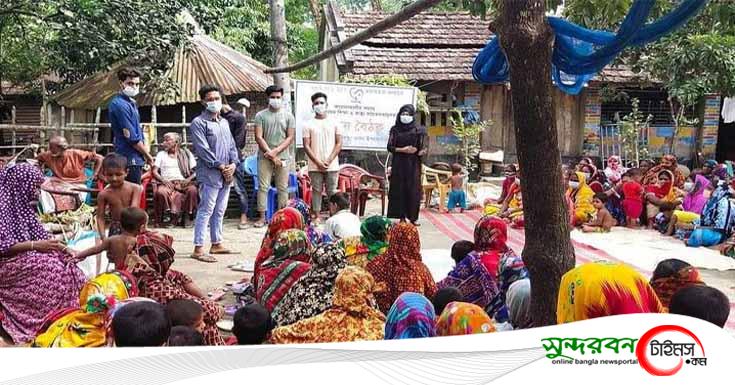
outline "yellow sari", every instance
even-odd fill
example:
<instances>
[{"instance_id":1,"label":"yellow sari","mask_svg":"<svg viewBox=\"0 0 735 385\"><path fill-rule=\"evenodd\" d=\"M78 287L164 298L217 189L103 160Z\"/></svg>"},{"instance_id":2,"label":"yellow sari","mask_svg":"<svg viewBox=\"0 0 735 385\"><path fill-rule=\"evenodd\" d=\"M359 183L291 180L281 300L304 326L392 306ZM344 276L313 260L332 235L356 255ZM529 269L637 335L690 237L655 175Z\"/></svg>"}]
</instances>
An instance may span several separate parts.
<instances>
[{"instance_id":1,"label":"yellow sari","mask_svg":"<svg viewBox=\"0 0 735 385\"><path fill-rule=\"evenodd\" d=\"M587 222L595 216L596 210L592 204L592 202L595 192L588 186L586 176L580 172L575 172L579 180L579 187L575 195L573 189L568 188L566 193L568 197L570 197L574 203L575 222L579 224Z\"/></svg>"}]
</instances>

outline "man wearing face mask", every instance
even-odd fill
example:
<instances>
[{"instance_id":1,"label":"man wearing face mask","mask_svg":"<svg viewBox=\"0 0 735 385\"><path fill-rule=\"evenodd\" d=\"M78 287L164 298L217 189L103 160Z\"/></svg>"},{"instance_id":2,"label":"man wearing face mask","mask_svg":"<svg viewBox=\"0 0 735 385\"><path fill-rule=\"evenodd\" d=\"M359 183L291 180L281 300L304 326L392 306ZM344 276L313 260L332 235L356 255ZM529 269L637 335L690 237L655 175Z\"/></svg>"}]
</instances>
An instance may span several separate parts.
<instances>
[{"instance_id":1,"label":"man wearing face mask","mask_svg":"<svg viewBox=\"0 0 735 385\"><path fill-rule=\"evenodd\" d=\"M142 175L142 168L146 163L152 165L154 161L143 142L144 138L141 129L138 107L134 99L139 93L141 73L133 68L122 68L117 74L121 90L110 102L108 106L109 119L113 135L113 140L115 152L126 157L128 161L128 170L127 181L140 184Z\"/></svg>"},{"instance_id":2,"label":"man wearing face mask","mask_svg":"<svg viewBox=\"0 0 735 385\"><path fill-rule=\"evenodd\" d=\"M257 199L259 218L254 227L263 227L265 223L265 215L268 191L271 185L272 179L275 179L275 184L278 194L278 209L285 207L288 199L288 183L289 167L293 160L288 149L295 137L295 119L291 113L282 108L284 95L283 89L270 85L265 92L269 99L269 108L258 112L255 117L255 138L259 148L258 157L258 172L259 186Z\"/></svg>"},{"instance_id":3,"label":"man wearing face mask","mask_svg":"<svg viewBox=\"0 0 735 385\"><path fill-rule=\"evenodd\" d=\"M241 161L245 155L241 152L245 148L247 131L246 124L246 118L242 113L234 109L227 104L222 105L222 117L228 121L231 133L235 142L236 147L240 153ZM250 226L247 215L249 208L246 184L246 176L243 167L237 167L234 177L234 182L233 186L239 198L241 215L239 229L245 229ZM244 99L240 99L237 104L239 104Z\"/></svg>"},{"instance_id":4,"label":"man wearing face mask","mask_svg":"<svg viewBox=\"0 0 735 385\"><path fill-rule=\"evenodd\" d=\"M339 163L338 156L342 147L341 130L337 123L327 117L327 97L324 93L318 92L311 97L315 117L309 120L304 126L303 139L304 149L308 158L309 173L312 189L312 214L317 220L322 208L322 194L324 185L326 183L328 200L336 191L339 169Z\"/></svg>"},{"instance_id":5,"label":"man wearing face mask","mask_svg":"<svg viewBox=\"0 0 735 385\"><path fill-rule=\"evenodd\" d=\"M199 91L201 102L205 107L204 111L191 122L190 130L194 151L198 159L196 173L197 181L199 185L200 201L195 222L194 239L194 251L191 258L206 262L216 262L216 258L204 253L205 232L209 227L211 245L210 254L230 254L231 252L222 245L222 232L223 220L236 167L239 163L239 152L232 137L227 120L221 117L222 103L222 97L220 87L213 85L205 85Z\"/></svg>"}]
</instances>

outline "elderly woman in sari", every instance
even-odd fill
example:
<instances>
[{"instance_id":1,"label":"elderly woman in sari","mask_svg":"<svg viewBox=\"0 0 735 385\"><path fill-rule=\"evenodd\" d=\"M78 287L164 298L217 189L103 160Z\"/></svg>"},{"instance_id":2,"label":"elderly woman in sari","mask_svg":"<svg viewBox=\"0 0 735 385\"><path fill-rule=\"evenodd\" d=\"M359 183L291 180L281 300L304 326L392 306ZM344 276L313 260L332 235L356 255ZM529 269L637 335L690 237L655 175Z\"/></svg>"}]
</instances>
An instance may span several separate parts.
<instances>
[{"instance_id":1,"label":"elderly woman in sari","mask_svg":"<svg viewBox=\"0 0 735 385\"><path fill-rule=\"evenodd\" d=\"M438 283L438 288L455 287L461 292L466 302L472 303L484 308L490 306L497 307L496 298L500 296L500 291L498 287L498 267L502 259L516 257L515 253L507 246L507 224L502 220L495 217L485 216L476 224L474 232L475 250L459 262L449 273L447 277Z\"/></svg>"},{"instance_id":2,"label":"elderly woman in sari","mask_svg":"<svg viewBox=\"0 0 735 385\"><path fill-rule=\"evenodd\" d=\"M21 163L0 168L0 340L9 339L8 343L23 344L31 341L46 316L58 309L78 306L79 293L86 280L84 274L72 261L65 245L51 238L37 218L36 209L40 186L44 180L44 176L38 168L28 164Z\"/></svg>"},{"instance_id":3,"label":"elderly woman in sari","mask_svg":"<svg viewBox=\"0 0 735 385\"><path fill-rule=\"evenodd\" d=\"M310 264L311 244L305 232L301 230L290 229L279 233L273 247L273 254L261 264L257 281L256 300L264 306L268 311L273 312L294 284L310 270Z\"/></svg>"},{"instance_id":4,"label":"elderly woman in sari","mask_svg":"<svg viewBox=\"0 0 735 385\"><path fill-rule=\"evenodd\" d=\"M135 253L131 253L126 259L126 270L135 277L140 295L154 300L164 305L170 301L184 299L191 300L201 305L204 310L203 318L205 325L202 334L206 345L224 345L224 341L221 336L216 324L224 314L224 309L217 303L205 298L205 293L195 285L190 276L170 268L174 261L173 238L168 235L148 231L139 235Z\"/></svg>"},{"instance_id":5,"label":"elderly woman in sari","mask_svg":"<svg viewBox=\"0 0 735 385\"><path fill-rule=\"evenodd\" d=\"M417 293L407 292L400 295L393 304L387 314L387 318L385 326L385 340L435 337L436 333L436 319L434 306L427 298Z\"/></svg>"},{"instance_id":6,"label":"elderly woman in sari","mask_svg":"<svg viewBox=\"0 0 735 385\"><path fill-rule=\"evenodd\" d=\"M645 175L643 181L644 186L655 184L657 179L661 172L666 170L671 172L673 174L672 185L677 188L683 188L685 180L685 176L679 168L678 166L677 159L674 155L666 155L662 157L659 165L652 167Z\"/></svg>"},{"instance_id":7,"label":"elderly woman in sari","mask_svg":"<svg viewBox=\"0 0 735 385\"><path fill-rule=\"evenodd\" d=\"M403 222L394 226L390 232L390 243L385 254L367 263L366 270L371 273L378 284L385 285L386 289L376 294L376 299L380 310L384 313L388 311L397 297L404 292L415 292L432 298L437 289L436 285L427 267L423 264L420 251L420 242L418 229L409 223Z\"/></svg>"},{"instance_id":8,"label":"elderly woman in sari","mask_svg":"<svg viewBox=\"0 0 735 385\"><path fill-rule=\"evenodd\" d=\"M646 186L646 192L645 196L647 203L646 210L648 221L648 228L652 229L655 223L655 217L659 214L661 205L665 202L673 203L675 205L679 204L676 197L675 190L672 183L674 177L672 172L668 170L662 170L658 175L656 183L651 183Z\"/></svg>"},{"instance_id":9,"label":"elderly woman in sari","mask_svg":"<svg viewBox=\"0 0 735 385\"><path fill-rule=\"evenodd\" d=\"M571 172L569 176L568 186L566 195L574 204L574 226L579 226L591 220L594 216L596 211L592 203L594 192L587 184L587 180L583 172Z\"/></svg>"},{"instance_id":10,"label":"elderly woman in sari","mask_svg":"<svg viewBox=\"0 0 735 385\"><path fill-rule=\"evenodd\" d=\"M293 284L280 302L274 308L271 315L276 324L280 326L291 324L303 319L318 315L327 309L332 305L333 289L336 278L340 270L346 266L344 252L342 248L332 243L325 243L315 249L310 258L311 268Z\"/></svg>"},{"instance_id":11,"label":"elderly woman in sari","mask_svg":"<svg viewBox=\"0 0 735 385\"><path fill-rule=\"evenodd\" d=\"M392 223L389 219L377 215L366 218L361 225L360 230L362 235L358 237L350 237L344 238L339 241L338 245L344 249L348 264L358 266L364 268L369 262L382 255L386 252L389 243L388 236Z\"/></svg>"},{"instance_id":12,"label":"elderly woman in sari","mask_svg":"<svg viewBox=\"0 0 735 385\"><path fill-rule=\"evenodd\" d=\"M305 226L303 216L298 210L290 207L286 207L277 211L272 218L264 237L254 263L253 284L257 289L260 267L265 261L273 255L273 248L277 238L281 232L291 229L304 230Z\"/></svg>"},{"instance_id":13,"label":"elderly woman in sari","mask_svg":"<svg viewBox=\"0 0 735 385\"><path fill-rule=\"evenodd\" d=\"M644 277L628 265L601 261L584 264L577 267L564 274L561 281L557 305L557 320L559 324L613 315L640 313L660 313L664 310L655 292Z\"/></svg>"},{"instance_id":14,"label":"elderly woman in sari","mask_svg":"<svg viewBox=\"0 0 735 385\"><path fill-rule=\"evenodd\" d=\"M164 134L163 149L156 156L152 174L158 184L154 191L154 208L157 228L163 226L162 220L165 214L171 214L171 225L181 224L188 226L198 204L198 191L195 180L196 176L195 172L196 162L194 155L188 150L180 147L181 138L178 133L171 132Z\"/></svg>"},{"instance_id":15,"label":"elderly woman in sari","mask_svg":"<svg viewBox=\"0 0 735 385\"><path fill-rule=\"evenodd\" d=\"M359 267L347 266L338 275L335 282L332 303L329 309L313 317L307 318L290 325L277 328L272 331L271 342L276 344L301 343L343 342L371 340L383 340L384 333L385 316L373 307L374 293L377 289L375 281L369 273Z\"/></svg>"}]
</instances>

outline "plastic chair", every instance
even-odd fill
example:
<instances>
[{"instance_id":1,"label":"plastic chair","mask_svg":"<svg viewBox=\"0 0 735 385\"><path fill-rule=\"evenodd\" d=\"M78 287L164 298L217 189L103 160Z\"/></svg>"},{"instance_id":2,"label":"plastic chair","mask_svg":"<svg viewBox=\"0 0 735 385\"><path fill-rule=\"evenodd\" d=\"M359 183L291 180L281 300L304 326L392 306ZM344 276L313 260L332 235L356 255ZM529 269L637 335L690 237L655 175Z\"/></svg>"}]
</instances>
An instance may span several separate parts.
<instances>
[{"instance_id":1,"label":"plastic chair","mask_svg":"<svg viewBox=\"0 0 735 385\"><path fill-rule=\"evenodd\" d=\"M350 194L350 200L351 212L354 214L364 215L366 202L369 194L376 194L381 196L381 216L385 209L385 201L386 197L385 190L385 178L371 174L359 167L351 164L344 164L340 166L338 185L340 191ZM375 187L370 185L378 185Z\"/></svg>"},{"instance_id":2,"label":"plastic chair","mask_svg":"<svg viewBox=\"0 0 735 385\"><path fill-rule=\"evenodd\" d=\"M425 165L422 165L422 187L425 197L425 207L429 208L431 200L431 196L434 189L439 190L439 209L441 210L446 207L446 199L451 188L451 184L450 179L452 175L451 171L440 170L429 167Z\"/></svg>"}]
</instances>

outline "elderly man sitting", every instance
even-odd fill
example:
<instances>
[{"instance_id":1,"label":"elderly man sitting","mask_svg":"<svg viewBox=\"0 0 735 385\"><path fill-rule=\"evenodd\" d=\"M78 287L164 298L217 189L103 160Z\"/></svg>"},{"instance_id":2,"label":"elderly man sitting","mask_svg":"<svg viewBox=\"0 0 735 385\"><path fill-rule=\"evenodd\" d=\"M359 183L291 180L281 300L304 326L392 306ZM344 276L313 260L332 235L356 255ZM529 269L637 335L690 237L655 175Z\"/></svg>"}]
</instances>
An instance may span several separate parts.
<instances>
[{"instance_id":1,"label":"elderly man sitting","mask_svg":"<svg viewBox=\"0 0 735 385\"><path fill-rule=\"evenodd\" d=\"M154 190L154 206L156 226L163 227L163 216L168 213L171 217L170 225L177 225L181 223L184 227L188 227L198 204L198 191L195 182L195 173L196 161L193 154L188 150L180 147L181 139L178 133L171 132L164 134L164 140L162 144L163 150L156 155L152 175L158 182L158 186Z\"/></svg>"},{"instance_id":2,"label":"elderly man sitting","mask_svg":"<svg viewBox=\"0 0 735 385\"><path fill-rule=\"evenodd\" d=\"M68 196L78 192L80 201L84 202L87 197L87 192L75 191L75 189L86 189L88 177L85 173L85 166L87 162L94 162L94 169L92 180L96 179L101 169L103 157L93 152L74 149L70 149L67 140L62 136L55 136L50 139L48 150L41 153L36 158L40 165L49 169L53 175L44 185L47 190L61 192L66 191L70 194L50 194L42 190L41 199L44 212L62 211L75 208L76 204L72 202L67 202L62 195Z\"/></svg>"}]
</instances>

